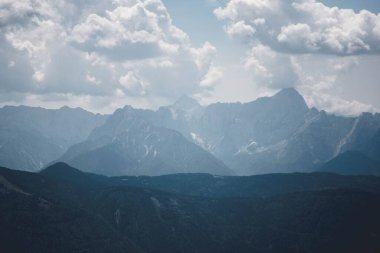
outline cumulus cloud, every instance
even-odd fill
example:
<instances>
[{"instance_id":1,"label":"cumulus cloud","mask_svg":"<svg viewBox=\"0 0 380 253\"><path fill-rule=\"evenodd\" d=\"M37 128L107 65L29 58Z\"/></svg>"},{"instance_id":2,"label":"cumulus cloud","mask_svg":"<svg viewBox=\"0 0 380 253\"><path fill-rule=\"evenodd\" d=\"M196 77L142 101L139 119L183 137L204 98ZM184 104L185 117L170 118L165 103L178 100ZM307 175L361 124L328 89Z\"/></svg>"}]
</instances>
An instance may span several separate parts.
<instances>
[{"instance_id":1,"label":"cumulus cloud","mask_svg":"<svg viewBox=\"0 0 380 253\"><path fill-rule=\"evenodd\" d=\"M106 11L104 15L92 14L88 15L85 21L74 26L71 35L72 42L84 51L95 52L106 55L112 59L120 60L146 58L150 58L177 52L180 46L187 46L188 42L188 36L182 31L173 25L170 16L160 1L138 1L133 4L120 5L111 11Z\"/></svg>"},{"instance_id":2,"label":"cumulus cloud","mask_svg":"<svg viewBox=\"0 0 380 253\"><path fill-rule=\"evenodd\" d=\"M320 53L325 54L348 55L374 53L380 53L380 14L375 14L365 10L356 13L350 9L340 9L336 7L330 8L321 3L314 0L296 0L292 1L274 0L267 1L261 0L230 0L225 6L217 8L214 12L217 17L222 20L227 20L226 32L232 36L238 36L255 33L255 35L252 39L269 46L276 51L296 53Z\"/></svg>"},{"instance_id":3,"label":"cumulus cloud","mask_svg":"<svg viewBox=\"0 0 380 253\"><path fill-rule=\"evenodd\" d=\"M370 104L353 99L345 99L340 96L343 89L347 89L343 86L338 86L339 81L340 78L356 68L360 64L359 61L358 56L342 57L336 57L332 58L328 56L323 56L313 57L309 55L293 57L293 62L294 70L299 79L299 83L297 87L305 97L306 101L310 107L314 107L325 110L330 113L349 116L358 115L362 112L375 112L380 109Z\"/></svg>"},{"instance_id":4,"label":"cumulus cloud","mask_svg":"<svg viewBox=\"0 0 380 253\"><path fill-rule=\"evenodd\" d=\"M217 50L214 46L207 41L201 48L197 49L192 49L190 50L192 57L193 57L198 68L204 72L207 68L212 62L216 55Z\"/></svg>"},{"instance_id":5,"label":"cumulus cloud","mask_svg":"<svg viewBox=\"0 0 380 253\"><path fill-rule=\"evenodd\" d=\"M129 72L125 75L120 77L119 81L124 91L133 95L145 95L146 93L146 88L148 84L149 83L144 82L136 73L132 72Z\"/></svg>"},{"instance_id":6,"label":"cumulus cloud","mask_svg":"<svg viewBox=\"0 0 380 253\"><path fill-rule=\"evenodd\" d=\"M286 55L281 54L277 53L270 48L266 46L260 44L253 47L245 59L245 67L248 71L252 71L253 77L256 84L268 87L268 88L279 89L288 87L292 87L298 84L298 77L295 71L291 58Z\"/></svg>"},{"instance_id":7,"label":"cumulus cloud","mask_svg":"<svg viewBox=\"0 0 380 253\"><path fill-rule=\"evenodd\" d=\"M253 83L257 89L264 88L275 90L291 86L295 87L305 95L310 106L314 106L331 112L348 115L353 115L365 111L376 111L374 107L358 101L349 101L339 96L345 88L340 79L356 68L361 58L380 54L380 14L375 14L365 10L358 12L348 9L342 9L335 7L329 7L315 0L229 0L214 10L215 17L224 22L224 31L232 38L242 41L247 50L243 63L246 70L250 72Z\"/></svg>"},{"instance_id":8,"label":"cumulus cloud","mask_svg":"<svg viewBox=\"0 0 380 253\"><path fill-rule=\"evenodd\" d=\"M223 78L223 73L221 69L217 67L213 66L212 65L209 69L209 70L200 83L201 87L205 87L209 88L214 86L217 83Z\"/></svg>"},{"instance_id":9,"label":"cumulus cloud","mask_svg":"<svg viewBox=\"0 0 380 253\"><path fill-rule=\"evenodd\" d=\"M323 91L325 92L334 87L338 78L353 69L359 64L357 56L343 57L332 57L324 55L324 56L313 57L312 55L306 55L302 56L295 56L291 57L294 74L298 77L299 81L297 85L304 88L306 87L311 90L318 91Z\"/></svg>"},{"instance_id":10,"label":"cumulus cloud","mask_svg":"<svg viewBox=\"0 0 380 253\"><path fill-rule=\"evenodd\" d=\"M314 107L328 111L330 113L341 115L352 116L356 116L364 112L370 112L375 113L378 109L371 105L359 102L360 101L353 100L349 101L323 92L321 93L305 93L304 97L306 101L310 107Z\"/></svg>"},{"instance_id":11,"label":"cumulus cloud","mask_svg":"<svg viewBox=\"0 0 380 253\"><path fill-rule=\"evenodd\" d=\"M0 3L0 26L6 26L10 24L17 24L24 25L30 22L32 18L37 16L44 17L54 17L54 11L51 6L49 1L24 0L15 1L11 0L2 0Z\"/></svg>"},{"instance_id":12,"label":"cumulus cloud","mask_svg":"<svg viewBox=\"0 0 380 253\"><path fill-rule=\"evenodd\" d=\"M159 0L132 0L100 1L49 0L45 1L29 0L12 1L0 0L0 91L10 95L1 97L2 102L12 103L13 99L25 95L25 101L31 101L44 95L58 94L57 98L100 97L104 99L92 99L92 101L115 100L133 101L137 104L145 104L136 101L168 101L176 99L179 95L196 93L203 89L210 89L216 78L214 60L217 49L208 42L199 48L192 47L188 34L175 26L164 4Z\"/></svg>"},{"instance_id":13,"label":"cumulus cloud","mask_svg":"<svg viewBox=\"0 0 380 253\"><path fill-rule=\"evenodd\" d=\"M255 28L251 26L246 24L245 21L238 21L240 22L233 23L226 27L225 27L227 34L231 36L232 37L240 37L244 39L246 39L250 38L255 34L256 30Z\"/></svg>"}]
</instances>

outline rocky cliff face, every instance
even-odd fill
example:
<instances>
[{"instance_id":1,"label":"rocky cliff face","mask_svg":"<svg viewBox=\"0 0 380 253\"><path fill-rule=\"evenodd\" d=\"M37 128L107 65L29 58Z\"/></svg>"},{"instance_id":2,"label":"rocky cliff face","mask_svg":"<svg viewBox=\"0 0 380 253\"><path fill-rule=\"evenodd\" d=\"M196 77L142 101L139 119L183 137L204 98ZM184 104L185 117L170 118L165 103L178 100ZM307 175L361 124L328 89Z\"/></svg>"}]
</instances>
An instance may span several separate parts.
<instances>
[{"instance_id":1,"label":"rocky cliff face","mask_svg":"<svg viewBox=\"0 0 380 253\"><path fill-rule=\"evenodd\" d=\"M94 130L86 141L70 148L60 160L66 161L72 165L84 170L109 175L157 175L177 173L193 173L202 172L225 175L233 173L225 165L211 154L195 144L189 141L178 132L172 129L156 126L150 123L149 117L150 111L136 110L130 107L126 107L116 111L108 120L104 125Z\"/></svg>"}]
</instances>

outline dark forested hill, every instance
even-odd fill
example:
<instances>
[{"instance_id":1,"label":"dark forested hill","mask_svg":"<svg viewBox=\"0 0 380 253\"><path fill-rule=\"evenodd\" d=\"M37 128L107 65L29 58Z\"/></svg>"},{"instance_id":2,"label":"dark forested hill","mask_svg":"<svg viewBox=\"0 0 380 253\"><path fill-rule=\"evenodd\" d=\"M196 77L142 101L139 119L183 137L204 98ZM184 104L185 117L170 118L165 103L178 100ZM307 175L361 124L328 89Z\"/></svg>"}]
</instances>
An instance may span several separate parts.
<instances>
[{"instance_id":1,"label":"dark forested hill","mask_svg":"<svg viewBox=\"0 0 380 253\"><path fill-rule=\"evenodd\" d=\"M209 175L191 174L156 177L136 177L132 183L132 178L111 178L83 173L62 163L58 163L37 174L10 170L4 168L0 168L0 252L280 252L379 252L380 218L380 185L378 177L348 177L331 174L311 174L267 175L251 177L230 177L217 178Z\"/></svg>"}]
</instances>

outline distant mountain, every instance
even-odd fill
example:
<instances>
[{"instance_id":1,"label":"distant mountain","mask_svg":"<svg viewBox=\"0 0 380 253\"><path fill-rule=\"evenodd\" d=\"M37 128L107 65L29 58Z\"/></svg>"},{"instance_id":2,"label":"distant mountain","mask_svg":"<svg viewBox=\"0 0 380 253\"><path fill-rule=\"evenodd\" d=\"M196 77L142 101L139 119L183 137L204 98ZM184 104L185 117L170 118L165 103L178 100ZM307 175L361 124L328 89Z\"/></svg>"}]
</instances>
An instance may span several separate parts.
<instances>
[{"instance_id":1,"label":"distant mountain","mask_svg":"<svg viewBox=\"0 0 380 253\"><path fill-rule=\"evenodd\" d=\"M242 153L249 153L250 149L257 149L261 146L273 144L287 138L294 133L297 129L304 121L304 117L308 111L308 109L302 97L293 89L286 89L281 91L273 97L265 97L249 103L243 104L217 104L208 106L197 127L198 128L193 131L208 143L214 153L221 156L227 155L229 157Z\"/></svg>"},{"instance_id":2,"label":"distant mountain","mask_svg":"<svg viewBox=\"0 0 380 253\"><path fill-rule=\"evenodd\" d=\"M182 97L172 105L161 107L156 111L136 109L128 106L118 110L106 121L104 116L91 114L80 109L61 108L60 110L47 110L39 108L15 107L6 107L0 110L0 164L24 170L35 170L57 159L67 162L84 170L110 175L159 175L171 173L204 172L215 174L253 175L257 174L317 171L323 165L346 151L357 150L374 160L380 158L380 114L364 113L357 117L346 117L334 115L308 107L301 95L294 88L287 88L270 97L263 97L248 103L219 103L203 106L194 99L186 96Z\"/></svg>"},{"instance_id":3,"label":"distant mountain","mask_svg":"<svg viewBox=\"0 0 380 253\"><path fill-rule=\"evenodd\" d=\"M380 130L380 113L373 114L369 113L362 113L360 116L356 117L351 129L345 138L342 139L342 143L338 146L341 147L340 152L351 150L359 150L363 152L367 154L369 146L367 145L372 145L372 148L375 148L376 136L379 136ZM372 144L368 143L372 140ZM379 147L380 145L376 146Z\"/></svg>"},{"instance_id":4,"label":"distant mountain","mask_svg":"<svg viewBox=\"0 0 380 253\"><path fill-rule=\"evenodd\" d=\"M258 154L248 157L249 164L262 169L258 173L279 172L287 172L291 171L306 172L315 171L318 167L342 152L342 148L340 146L344 145L343 140L349 135L355 120L354 118L330 115L325 112L311 109L305 116L304 122L290 137L279 142L264 148L264 150Z\"/></svg>"},{"instance_id":5,"label":"distant mountain","mask_svg":"<svg viewBox=\"0 0 380 253\"><path fill-rule=\"evenodd\" d=\"M346 151L331 160L322 166L319 170L322 171L332 172L345 175L375 175L380 176L380 162L372 159L367 156L359 151Z\"/></svg>"},{"instance_id":6,"label":"distant mountain","mask_svg":"<svg viewBox=\"0 0 380 253\"><path fill-rule=\"evenodd\" d=\"M242 104L238 103L230 104L217 103L198 110L199 113L192 117L186 116L187 120L183 120L180 111L176 112L176 117L171 120L159 121L160 124L166 127L175 129L191 140L219 158L237 174L242 175L262 174L277 172L307 172L314 171L326 162L343 152L352 149L364 150L368 142L376 132L380 130L380 114L364 113L358 117L346 117L331 115L313 108L309 109L301 95L294 88L287 88L270 97L260 98L253 102ZM372 152L376 152L379 148L373 148Z\"/></svg>"},{"instance_id":7,"label":"distant mountain","mask_svg":"<svg viewBox=\"0 0 380 253\"><path fill-rule=\"evenodd\" d=\"M74 109L66 107L55 110L51 110L40 108L21 106L16 107L12 106L6 106L0 109L0 165L7 166L17 169L35 171L40 169L50 162L62 155L66 150L70 146L85 140L91 131L96 127L104 123L106 116L91 113L79 108Z\"/></svg>"},{"instance_id":8,"label":"distant mountain","mask_svg":"<svg viewBox=\"0 0 380 253\"><path fill-rule=\"evenodd\" d=\"M277 172L306 172L315 171L326 162L345 151L354 149L365 150L368 142L380 128L380 114L364 113L357 117L347 117L331 115L313 108L309 109L301 95L293 87L283 90L271 97L264 97L252 102L243 104L239 103L228 104L222 103L212 104L206 107L197 106L192 103L197 113L192 113L175 110L175 114L169 112L174 110L170 107L161 108L156 114L150 114L152 122L159 125L179 131L187 138L211 153L221 160L237 174L242 175L262 174ZM159 114L159 120L154 117Z\"/></svg>"},{"instance_id":9,"label":"distant mountain","mask_svg":"<svg viewBox=\"0 0 380 253\"><path fill-rule=\"evenodd\" d=\"M37 130L29 129L26 127L22 127L6 125L0 123L0 165L7 166L17 169L31 171L36 171L41 168L46 164L56 158L59 157L63 150L63 148L58 145L46 136Z\"/></svg>"},{"instance_id":10,"label":"distant mountain","mask_svg":"<svg viewBox=\"0 0 380 253\"><path fill-rule=\"evenodd\" d=\"M380 233L380 182L378 177L349 177L330 174L298 174L243 177L214 177L210 175L174 175L155 178L143 177L133 177L111 178L83 173L63 163L58 163L37 174L0 168L0 252L97 252L176 252L183 253L198 252L202 253L215 252L283 252L338 253L379 252L380 248L378 237ZM127 179L139 180L141 185L127 185ZM251 196L248 192L246 186L250 186ZM194 196L187 196L182 194L190 193ZM308 187L308 182L314 186Z\"/></svg>"},{"instance_id":11,"label":"distant mountain","mask_svg":"<svg viewBox=\"0 0 380 253\"><path fill-rule=\"evenodd\" d=\"M143 116L151 111L141 110L136 110L130 107L125 107L124 109L120 109L110 116L106 123L93 131L87 140L79 144L72 146L59 160L86 171L108 175L159 175L177 173L192 173L201 172L226 175L233 173L222 162L218 160L212 155L193 143L189 141L178 132L170 129L156 126L148 122Z\"/></svg>"},{"instance_id":12,"label":"distant mountain","mask_svg":"<svg viewBox=\"0 0 380 253\"><path fill-rule=\"evenodd\" d=\"M95 168L95 172L112 175L131 174L139 174L158 175L167 173L194 172L205 172L221 174L226 170L224 166L222 170L216 170L214 166L205 166L204 159L191 159L191 166L186 156L176 155L176 162L170 159L170 155L153 159L145 150L147 146L142 138L148 136L151 129L166 136L172 130L178 132L190 142L194 143L224 163L237 175L243 175L262 174L280 172L308 172L315 171L325 163L340 154L348 150L355 149L367 154L368 143L380 126L380 114L373 114L365 113L358 117L346 117L331 115L313 108L309 109L301 95L293 87L282 90L273 96L260 98L250 103L218 103L203 107L194 99L184 96L172 105L163 107L156 111L135 109L128 106L122 109L129 115L123 118L119 112L109 119L106 125L95 129L88 140L68 150L62 160L84 169ZM169 148L176 147L177 140L171 139L170 145L166 149L169 153L174 151ZM136 146L125 139L139 142ZM142 133L144 128L139 123L149 127ZM171 169L159 171L163 166ZM156 174L150 174L149 170L154 170ZM189 171L189 167L199 167ZM137 140L134 135L142 137ZM207 170L200 169L206 167L211 168ZM148 143L153 147L155 143ZM143 168L150 168L146 172ZM166 162L164 166L162 160Z\"/></svg>"}]
</instances>

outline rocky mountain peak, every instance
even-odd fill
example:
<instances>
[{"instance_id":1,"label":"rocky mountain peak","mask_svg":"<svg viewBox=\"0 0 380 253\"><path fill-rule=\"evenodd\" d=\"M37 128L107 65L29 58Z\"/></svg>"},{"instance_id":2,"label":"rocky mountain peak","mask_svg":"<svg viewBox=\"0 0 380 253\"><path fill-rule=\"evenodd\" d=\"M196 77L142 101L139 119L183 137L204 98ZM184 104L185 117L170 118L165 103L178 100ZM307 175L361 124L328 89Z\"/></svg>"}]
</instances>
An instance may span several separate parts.
<instances>
[{"instance_id":1,"label":"rocky mountain peak","mask_svg":"<svg viewBox=\"0 0 380 253\"><path fill-rule=\"evenodd\" d=\"M279 105L284 106L289 106L307 110L309 108L308 107L302 95L294 88L286 88L281 90L272 97L272 99L276 100Z\"/></svg>"},{"instance_id":2,"label":"rocky mountain peak","mask_svg":"<svg viewBox=\"0 0 380 253\"><path fill-rule=\"evenodd\" d=\"M171 106L173 107L180 110L187 111L194 110L192 109L197 108L201 106L198 102L198 101L193 98L185 95L181 97Z\"/></svg>"}]
</instances>

